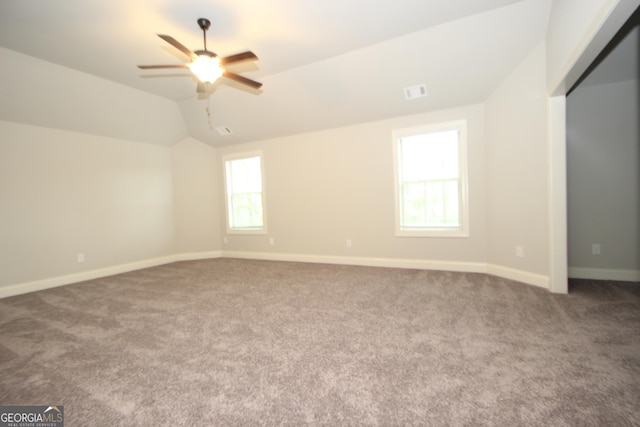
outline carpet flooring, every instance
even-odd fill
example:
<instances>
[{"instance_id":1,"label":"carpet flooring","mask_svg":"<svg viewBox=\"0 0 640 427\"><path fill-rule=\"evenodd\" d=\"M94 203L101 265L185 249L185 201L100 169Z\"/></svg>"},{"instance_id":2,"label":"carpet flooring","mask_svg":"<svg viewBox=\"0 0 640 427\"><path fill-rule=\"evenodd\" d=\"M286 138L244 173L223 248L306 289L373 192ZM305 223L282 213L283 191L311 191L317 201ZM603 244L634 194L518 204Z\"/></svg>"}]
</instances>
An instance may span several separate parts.
<instances>
[{"instance_id":1,"label":"carpet flooring","mask_svg":"<svg viewBox=\"0 0 640 427\"><path fill-rule=\"evenodd\" d=\"M502 426L640 426L640 285L631 283L572 280L569 295L553 295L546 290L483 274L229 259L219 259L176 263L0 300L0 405L64 405L65 426L253 426L257 425Z\"/></svg>"}]
</instances>

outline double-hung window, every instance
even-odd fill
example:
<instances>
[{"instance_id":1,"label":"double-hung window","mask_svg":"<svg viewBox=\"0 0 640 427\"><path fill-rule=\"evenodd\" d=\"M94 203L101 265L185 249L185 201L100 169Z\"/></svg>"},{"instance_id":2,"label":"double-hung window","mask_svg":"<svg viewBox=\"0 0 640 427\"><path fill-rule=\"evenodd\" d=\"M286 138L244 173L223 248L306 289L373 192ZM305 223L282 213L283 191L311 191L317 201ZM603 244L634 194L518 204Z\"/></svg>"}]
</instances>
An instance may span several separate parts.
<instances>
[{"instance_id":1,"label":"double-hung window","mask_svg":"<svg viewBox=\"0 0 640 427\"><path fill-rule=\"evenodd\" d=\"M265 200L263 186L263 165L261 153L246 153L242 154L226 156L223 158L225 174L226 204L227 212L227 233L252 233L261 234L266 233L265 208Z\"/></svg>"},{"instance_id":2,"label":"double-hung window","mask_svg":"<svg viewBox=\"0 0 640 427\"><path fill-rule=\"evenodd\" d=\"M469 235L468 226L466 141L466 122L459 121L450 123L393 131L395 166L396 221L396 236L438 236L465 237Z\"/></svg>"}]
</instances>

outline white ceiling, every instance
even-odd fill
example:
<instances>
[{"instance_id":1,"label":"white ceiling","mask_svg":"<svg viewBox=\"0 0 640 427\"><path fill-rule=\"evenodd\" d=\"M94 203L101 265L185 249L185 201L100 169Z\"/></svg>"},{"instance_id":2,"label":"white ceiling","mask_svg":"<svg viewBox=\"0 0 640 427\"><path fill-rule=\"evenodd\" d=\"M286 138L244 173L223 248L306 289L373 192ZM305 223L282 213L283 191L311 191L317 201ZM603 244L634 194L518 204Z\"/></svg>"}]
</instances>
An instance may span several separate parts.
<instances>
[{"instance_id":1,"label":"white ceiling","mask_svg":"<svg viewBox=\"0 0 640 427\"><path fill-rule=\"evenodd\" d=\"M507 74L544 38L551 0L281 0L268 2L255 0L142 0L129 1L97 0L0 0L0 46L24 54L177 102L189 135L212 145L236 143L451 107L483 101ZM181 63L187 59L155 34L169 34L193 51L202 48L202 33L195 22L200 17L210 18L212 26L207 35L208 48L221 56L252 49L261 59L254 64L237 65L233 70L265 84L261 91L248 90L228 81L222 81L208 99L199 99L195 91L196 83L187 70L141 71L135 65ZM405 102L402 88L425 82L430 95L426 98ZM228 125L235 134L223 138L213 129L220 125ZM209 105L211 117L204 110Z\"/></svg>"}]
</instances>

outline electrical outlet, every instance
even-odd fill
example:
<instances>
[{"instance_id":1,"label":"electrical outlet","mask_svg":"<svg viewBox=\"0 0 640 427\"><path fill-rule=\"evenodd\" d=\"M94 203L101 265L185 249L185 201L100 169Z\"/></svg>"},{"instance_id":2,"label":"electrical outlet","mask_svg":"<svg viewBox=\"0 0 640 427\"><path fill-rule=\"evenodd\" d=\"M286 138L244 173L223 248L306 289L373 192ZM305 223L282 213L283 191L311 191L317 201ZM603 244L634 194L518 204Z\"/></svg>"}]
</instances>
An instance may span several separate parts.
<instances>
[{"instance_id":1,"label":"electrical outlet","mask_svg":"<svg viewBox=\"0 0 640 427\"><path fill-rule=\"evenodd\" d=\"M346 239L346 247L350 247L348 248L352 247L352 240L350 239Z\"/></svg>"},{"instance_id":2,"label":"electrical outlet","mask_svg":"<svg viewBox=\"0 0 640 427\"><path fill-rule=\"evenodd\" d=\"M226 244L228 243L228 238L226 237L223 238L223 243Z\"/></svg>"},{"instance_id":3,"label":"electrical outlet","mask_svg":"<svg viewBox=\"0 0 640 427\"><path fill-rule=\"evenodd\" d=\"M276 245L275 244L275 239L272 237L270 237L269 240L269 244L272 246Z\"/></svg>"},{"instance_id":4,"label":"electrical outlet","mask_svg":"<svg viewBox=\"0 0 640 427\"><path fill-rule=\"evenodd\" d=\"M516 247L516 251L515 253L516 257L520 258L524 258L524 248L519 246Z\"/></svg>"},{"instance_id":5,"label":"electrical outlet","mask_svg":"<svg viewBox=\"0 0 640 427\"><path fill-rule=\"evenodd\" d=\"M592 255L600 255L601 253L601 245L599 244L592 244Z\"/></svg>"},{"instance_id":6,"label":"electrical outlet","mask_svg":"<svg viewBox=\"0 0 640 427\"><path fill-rule=\"evenodd\" d=\"M77 256L77 261L78 263L82 263L85 262L85 255L82 253L78 253Z\"/></svg>"}]
</instances>

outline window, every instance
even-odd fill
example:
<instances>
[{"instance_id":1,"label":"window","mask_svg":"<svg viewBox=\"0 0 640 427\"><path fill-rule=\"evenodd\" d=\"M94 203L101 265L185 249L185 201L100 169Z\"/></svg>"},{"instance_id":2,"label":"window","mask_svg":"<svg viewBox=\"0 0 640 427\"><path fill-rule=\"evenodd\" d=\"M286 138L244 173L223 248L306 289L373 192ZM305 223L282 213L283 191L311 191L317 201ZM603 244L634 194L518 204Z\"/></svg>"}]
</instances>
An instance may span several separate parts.
<instances>
[{"instance_id":1,"label":"window","mask_svg":"<svg viewBox=\"0 0 640 427\"><path fill-rule=\"evenodd\" d=\"M261 234L266 233L263 184L262 157L261 153L246 154L242 155L224 156L227 214L227 233L256 233Z\"/></svg>"},{"instance_id":2,"label":"window","mask_svg":"<svg viewBox=\"0 0 640 427\"><path fill-rule=\"evenodd\" d=\"M464 237L468 236L467 176L466 167L466 121L394 131L394 144L396 187L396 236L439 236Z\"/></svg>"}]
</instances>

